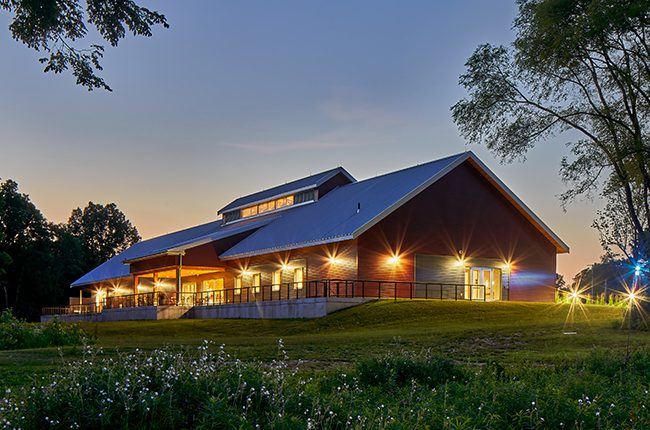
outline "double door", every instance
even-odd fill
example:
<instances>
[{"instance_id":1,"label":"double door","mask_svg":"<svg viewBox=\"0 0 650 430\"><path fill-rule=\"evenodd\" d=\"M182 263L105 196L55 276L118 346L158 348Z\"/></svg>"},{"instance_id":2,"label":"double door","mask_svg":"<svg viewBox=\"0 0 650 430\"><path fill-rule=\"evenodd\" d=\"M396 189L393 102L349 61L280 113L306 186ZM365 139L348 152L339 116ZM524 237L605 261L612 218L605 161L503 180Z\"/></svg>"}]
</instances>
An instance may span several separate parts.
<instances>
[{"instance_id":1,"label":"double door","mask_svg":"<svg viewBox=\"0 0 650 430\"><path fill-rule=\"evenodd\" d=\"M473 300L488 301L500 300L502 283L501 280L502 274L501 269L481 267L469 267L466 272L466 287L465 298Z\"/></svg>"}]
</instances>

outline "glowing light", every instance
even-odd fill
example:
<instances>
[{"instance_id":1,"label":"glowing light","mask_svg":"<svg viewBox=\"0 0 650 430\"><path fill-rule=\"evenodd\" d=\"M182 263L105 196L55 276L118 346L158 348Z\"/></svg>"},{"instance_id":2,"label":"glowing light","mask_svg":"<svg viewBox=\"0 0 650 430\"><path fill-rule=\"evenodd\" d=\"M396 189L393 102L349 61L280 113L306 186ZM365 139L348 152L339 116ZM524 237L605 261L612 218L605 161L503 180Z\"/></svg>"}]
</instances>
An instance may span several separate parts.
<instances>
[{"instance_id":1,"label":"glowing light","mask_svg":"<svg viewBox=\"0 0 650 430\"><path fill-rule=\"evenodd\" d=\"M283 271L285 271L289 269L289 265L285 263L283 263L281 268L282 268Z\"/></svg>"},{"instance_id":2,"label":"glowing light","mask_svg":"<svg viewBox=\"0 0 650 430\"><path fill-rule=\"evenodd\" d=\"M241 275L246 276L252 275L251 274L251 272L246 269L242 269L244 270L241 270Z\"/></svg>"},{"instance_id":3,"label":"glowing light","mask_svg":"<svg viewBox=\"0 0 650 430\"><path fill-rule=\"evenodd\" d=\"M639 275L640 277L641 267L641 266L637 264L635 267L634 275L638 277Z\"/></svg>"},{"instance_id":4,"label":"glowing light","mask_svg":"<svg viewBox=\"0 0 650 430\"><path fill-rule=\"evenodd\" d=\"M507 262L503 265L503 269L509 271L510 271L512 267L511 263Z\"/></svg>"},{"instance_id":5,"label":"glowing light","mask_svg":"<svg viewBox=\"0 0 650 430\"><path fill-rule=\"evenodd\" d=\"M465 266L465 261L464 259L460 259L458 260L457 260L455 264L457 264L455 265L461 267Z\"/></svg>"},{"instance_id":6,"label":"glowing light","mask_svg":"<svg viewBox=\"0 0 650 430\"><path fill-rule=\"evenodd\" d=\"M399 263L400 259L399 255L398 255L395 254L388 258L388 263L392 265L395 265Z\"/></svg>"},{"instance_id":7,"label":"glowing light","mask_svg":"<svg viewBox=\"0 0 650 430\"><path fill-rule=\"evenodd\" d=\"M338 264L342 261L335 256L330 256L329 259L329 263L333 265Z\"/></svg>"},{"instance_id":8,"label":"glowing light","mask_svg":"<svg viewBox=\"0 0 650 430\"><path fill-rule=\"evenodd\" d=\"M581 287L579 283L571 287L562 301L569 304L569 307L566 319L564 325L564 333L574 333L576 314L582 314L585 320L588 321L589 317L583 302L589 299L588 293L589 289L586 285Z\"/></svg>"}]
</instances>

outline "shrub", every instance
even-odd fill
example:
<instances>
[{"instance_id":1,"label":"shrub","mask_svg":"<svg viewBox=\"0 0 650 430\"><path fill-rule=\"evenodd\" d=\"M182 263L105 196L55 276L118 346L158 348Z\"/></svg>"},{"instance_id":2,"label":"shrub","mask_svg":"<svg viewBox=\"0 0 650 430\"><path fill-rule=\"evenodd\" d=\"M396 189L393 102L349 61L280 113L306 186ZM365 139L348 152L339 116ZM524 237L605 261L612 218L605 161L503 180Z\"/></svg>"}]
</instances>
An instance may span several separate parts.
<instances>
[{"instance_id":1,"label":"shrub","mask_svg":"<svg viewBox=\"0 0 650 430\"><path fill-rule=\"evenodd\" d=\"M402 387L414 381L418 383L432 388L450 381L461 380L465 377L464 370L447 357L426 355L421 357L397 356L386 356L362 361L357 367L360 383L368 385L393 385Z\"/></svg>"},{"instance_id":2,"label":"shrub","mask_svg":"<svg viewBox=\"0 0 650 430\"><path fill-rule=\"evenodd\" d=\"M52 346L81 345L90 342L91 338L85 331L80 328L78 324L64 323L56 319L46 323L29 323L19 319L14 316L10 309L0 313L0 350L47 347Z\"/></svg>"}]
</instances>

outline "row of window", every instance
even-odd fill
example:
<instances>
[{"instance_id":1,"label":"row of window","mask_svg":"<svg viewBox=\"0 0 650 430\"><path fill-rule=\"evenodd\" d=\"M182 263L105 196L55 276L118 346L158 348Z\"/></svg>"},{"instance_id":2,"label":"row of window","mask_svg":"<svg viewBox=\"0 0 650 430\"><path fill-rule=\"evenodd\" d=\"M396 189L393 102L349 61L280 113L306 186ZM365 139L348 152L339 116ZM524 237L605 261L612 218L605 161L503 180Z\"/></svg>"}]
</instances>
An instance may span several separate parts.
<instances>
[{"instance_id":1,"label":"row of window","mask_svg":"<svg viewBox=\"0 0 650 430\"><path fill-rule=\"evenodd\" d=\"M304 285L304 267L293 269L293 283L292 285L293 289L302 289ZM272 280L271 291L280 291L282 280L282 270L279 270L272 272ZM256 294L261 292L261 273L253 273L251 276L252 280L251 282L252 292ZM242 277L241 275L234 278L234 294L240 294L242 286Z\"/></svg>"},{"instance_id":2,"label":"row of window","mask_svg":"<svg viewBox=\"0 0 650 430\"><path fill-rule=\"evenodd\" d=\"M201 286L201 291L219 291L224 289L224 278L203 280ZM293 270L293 280L292 289L302 289L304 285L304 268L300 267ZM253 273L251 276L251 293L256 294L261 293L261 273ZM282 270L272 272L272 280L271 291L280 291L282 280ZM182 290L183 293L197 293L197 283L192 282L183 283ZM243 277L241 275L234 278L234 289L233 293L237 295L241 294L243 281Z\"/></svg>"},{"instance_id":3,"label":"row of window","mask_svg":"<svg viewBox=\"0 0 650 430\"><path fill-rule=\"evenodd\" d=\"M279 209L296 204L299 204L315 200L316 195L315 190L307 190L294 194L247 207L242 209L224 213L223 215L225 224L243 218L249 217Z\"/></svg>"},{"instance_id":4,"label":"row of window","mask_svg":"<svg viewBox=\"0 0 650 430\"><path fill-rule=\"evenodd\" d=\"M245 208L241 210L241 217L243 218L267 212L289 206L294 204L294 196L290 195L285 197L265 202L252 206Z\"/></svg>"}]
</instances>

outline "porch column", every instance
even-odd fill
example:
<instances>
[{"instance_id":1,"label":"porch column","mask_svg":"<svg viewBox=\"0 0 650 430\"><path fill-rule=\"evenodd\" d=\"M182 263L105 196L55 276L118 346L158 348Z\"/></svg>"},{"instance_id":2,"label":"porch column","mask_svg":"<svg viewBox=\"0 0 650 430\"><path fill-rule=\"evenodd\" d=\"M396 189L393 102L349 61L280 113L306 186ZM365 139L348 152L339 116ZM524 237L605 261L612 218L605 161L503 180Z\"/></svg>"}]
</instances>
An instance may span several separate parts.
<instances>
[{"instance_id":1,"label":"porch column","mask_svg":"<svg viewBox=\"0 0 650 430\"><path fill-rule=\"evenodd\" d=\"M138 285L139 279L137 275L133 275L132 277L133 285L133 295L138 294Z\"/></svg>"}]
</instances>

